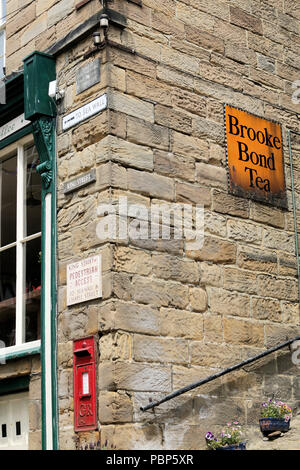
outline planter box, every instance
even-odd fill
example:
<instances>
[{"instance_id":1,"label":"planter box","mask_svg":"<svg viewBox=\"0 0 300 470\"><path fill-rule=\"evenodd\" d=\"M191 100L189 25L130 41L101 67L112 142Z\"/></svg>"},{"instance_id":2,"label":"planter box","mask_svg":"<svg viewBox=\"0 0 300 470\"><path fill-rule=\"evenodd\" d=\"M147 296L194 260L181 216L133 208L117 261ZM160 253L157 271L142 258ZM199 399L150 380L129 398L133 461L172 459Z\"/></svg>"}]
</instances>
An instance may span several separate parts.
<instances>
[{"instance_id":1,"label":"planter box","mask_svg":"<svg viewBox=\"0 0 300 470\"><path fill-rule=\"evenodd\" d=\"M287 432L289 430L290 424L290 420L286 422L284 418L265 417L267 418L262 418L259 420L260 428L262 433L267 435L268 434L275 431Z\"/></svg>"},{"instance_id":2,"label":"planter box","mask_svg":"<svg viewBox=\"0 0 300 470\"><path fill-rule=\"evenodd\" d=\"M219 447L215 450L246 450L246 443L241 443L239 444L228 445L226 446Z\"/></svg>"}]
</instances>

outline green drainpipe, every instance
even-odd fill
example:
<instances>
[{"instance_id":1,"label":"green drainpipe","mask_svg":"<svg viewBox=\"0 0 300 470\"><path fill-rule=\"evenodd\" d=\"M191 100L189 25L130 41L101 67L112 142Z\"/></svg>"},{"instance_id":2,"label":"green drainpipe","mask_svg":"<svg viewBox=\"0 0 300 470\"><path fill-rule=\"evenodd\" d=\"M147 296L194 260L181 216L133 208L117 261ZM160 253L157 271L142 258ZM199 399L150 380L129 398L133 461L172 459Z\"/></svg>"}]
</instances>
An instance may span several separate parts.
<instances>
[{"instance_id":1,"label":"green drainpipe","mask_svg":"<svg viewBox=\"0 0 300 470\"><path fill-rule=\"evenodd\" d=\"M298 286L298 307L300 303L300 275L299 252L298 234L297 223L297 214L296 203L294 183L293 160L292 150L291 145L291 133L293 133L299 135L300 135L298 132L288 130L288 141L289 151L290 167L291 177L292 199L293 211L294 221L295 243L296 256L297 264Z\"/></svg>"},{"instance_id":2,"label":"green drainpipe","mask_svg":"<svg viewBox=\"0 0 300 470\"><path fill-rule=\"evenodd\" d=\"M50 55L35 51L24 59L24 103L25 119L32 122L34 141L41 161L36 170L40 174L42 183L42 253L41 274L42 278L41 307L41 358L42 380L42 450L58 450L58 415L57 392L57 335L56 318L57 314L56 255L56 242L57 238L56 229L56 108L55 104L48 94L50 82L56 80L56 63L54 58Z\"/></svg>"}]
</instances>

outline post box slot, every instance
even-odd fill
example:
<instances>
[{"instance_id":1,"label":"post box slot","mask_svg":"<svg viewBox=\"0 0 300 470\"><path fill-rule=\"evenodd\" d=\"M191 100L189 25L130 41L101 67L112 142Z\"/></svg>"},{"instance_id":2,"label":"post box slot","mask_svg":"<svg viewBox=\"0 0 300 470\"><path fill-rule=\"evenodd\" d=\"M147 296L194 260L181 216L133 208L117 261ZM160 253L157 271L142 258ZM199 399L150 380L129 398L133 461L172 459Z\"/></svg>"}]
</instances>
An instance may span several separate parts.
<instances>
[{"instance_id":1,"label":"post box slot","mask_svg":"<svg viewBox=\"0 0 300 470\"><path fill-rule=\"evenodd\" d=\"M91 354L89 350L90 349L80 349L76 351L74 351L74 352L76 356L80 357L91 356Z\"/></svg>"}]
</instances>

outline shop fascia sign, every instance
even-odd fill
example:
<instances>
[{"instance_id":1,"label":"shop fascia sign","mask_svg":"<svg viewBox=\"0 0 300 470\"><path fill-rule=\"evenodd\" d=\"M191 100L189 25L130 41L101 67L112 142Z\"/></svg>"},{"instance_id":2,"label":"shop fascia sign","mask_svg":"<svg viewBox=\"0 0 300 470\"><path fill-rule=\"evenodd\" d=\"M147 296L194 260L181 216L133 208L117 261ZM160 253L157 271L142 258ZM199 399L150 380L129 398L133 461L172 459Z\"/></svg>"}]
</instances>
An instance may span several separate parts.
<instances>
[{"instance_id":1,"label":"shop fascia sign","mask_svg":"<svg viewBox=\"0 0 300 470\"><path fill-rule=\"evenodd\" d=\"M1 141L18 131L32 123L29 121L25 120L24 113L16 118L10 121L1 127L0 128L0 141Z\"/></svg>"},{"instance_id":2,"label":"shop fascia sign","mask_svg":"<svg viewBox=\"0 0 300 470\"><path fill-rule=\"evenodd\" d=\"M280 124L254 115L231 106L225 105L225 116L227 151L228 189L232 194L262 202L276 206L286 208L287 204L285 181L283 149L281 126Z\"/></svg>"}]
</instances>

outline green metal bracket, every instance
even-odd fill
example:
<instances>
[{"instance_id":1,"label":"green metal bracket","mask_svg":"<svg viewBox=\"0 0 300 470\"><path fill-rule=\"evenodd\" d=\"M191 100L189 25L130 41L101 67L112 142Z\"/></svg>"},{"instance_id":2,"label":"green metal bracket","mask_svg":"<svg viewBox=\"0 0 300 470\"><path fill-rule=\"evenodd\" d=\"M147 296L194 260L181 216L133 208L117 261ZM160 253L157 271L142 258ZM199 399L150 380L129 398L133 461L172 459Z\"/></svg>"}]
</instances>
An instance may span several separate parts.
<instances>
[{"instance_id":1,"label":"green metal bracket","mask_svg":"<svg viewBox=\"0 0 300 470\"><path fill-rule=\"evenodd\" d=\"M46 191L50 191L53 178L53 169L55 154L55 125L56 107L54 101L49 96L49 82L56 80L56 65L55 60L51 55L35 51L23 60L24 64L24 108L25 119L32 121L34 140L41 159L41 163L37 168L37 172L41 175L43 188Z\"/></svg>"},{"instance_id":2,"label":"green metal bracket","mask_svg":"<svg viewBox=\"0 0 300 470\"><path fill-rule=\"evenodd\" d=\"M43 188L47 191L50 190L50 186L53 179L54 149L55 151L55 121L53 118L45 116L40 116L37 120L33 121L33 133L36 147L40 156L41 160L41 164L37 168L37 172L41 175Z\"/></svg>"}]
</instances>

